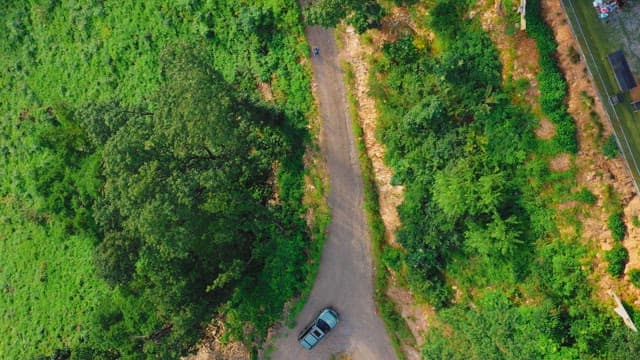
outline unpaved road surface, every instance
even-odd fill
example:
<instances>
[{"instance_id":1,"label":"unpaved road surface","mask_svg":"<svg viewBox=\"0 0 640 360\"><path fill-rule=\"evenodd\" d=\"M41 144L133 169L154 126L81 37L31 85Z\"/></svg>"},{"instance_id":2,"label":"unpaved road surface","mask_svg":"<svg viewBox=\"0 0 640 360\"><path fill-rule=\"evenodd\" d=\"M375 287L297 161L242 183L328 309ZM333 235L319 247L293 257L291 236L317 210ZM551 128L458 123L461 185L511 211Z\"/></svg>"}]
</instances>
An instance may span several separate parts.
<instances>
[{"instance_id":1,"label":"unpaved road surface","mask_svg":"<svg viewBox=\"0 0 640 360\"><path fill-rule=\"evenodd\" d=\"M367 224L364 216L362 180L352 130L345 91L344 78L337 59L337 51L332 30L314 26L306 29L309 45L320 49L320 55L312 57L312 65L322 120L321 148L327 162L330 181L330 191L328 200L332 214L332 221L328 228L328 238L324 246L317 278L306 305L297 319L297 326L293 329L281 329L275 341L275 350L270 357L275 360L329 359L334 354L348 353L355 360L391 360L397 358L383 324L376 312L373 300L373 273ZM303 349L297 342L297 336L303 327L315 317L320 310L330 305L340 313L341 320L337 327L311 351Z\"/></svg>"}]
</instances>

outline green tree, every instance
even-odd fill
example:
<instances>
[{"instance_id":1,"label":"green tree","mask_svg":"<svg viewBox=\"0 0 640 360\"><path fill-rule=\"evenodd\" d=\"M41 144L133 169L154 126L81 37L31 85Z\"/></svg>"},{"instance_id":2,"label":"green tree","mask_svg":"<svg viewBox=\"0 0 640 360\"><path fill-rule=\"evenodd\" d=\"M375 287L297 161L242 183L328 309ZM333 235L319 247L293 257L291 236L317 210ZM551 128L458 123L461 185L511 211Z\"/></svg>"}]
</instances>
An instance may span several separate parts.
<instances>
[{"instance_id":1,"label":"green tree","mask_svg":"<svg viewBox=\"0 0 640 360\"><path fill-rule=\"evenodd\" d=\"M278 223L267 202L273 192L268 182L273 164L283 153L284 136L272 125L278 117L265 111L259 112L241 97L213 70L207 50L197 45L178 43L163 53L163 84L155 97L153 113L120 108L112 104L108 111L98 106L90 108L93 114L103 114L101 121L94 116L87 127L94 130L96 142L105 141L102 153L102 174L105 179L103 194L96 207L96 219L104 236L96 249L96 263L104 278L123 287L125 300L134 295L145 301L146 316L134 317L125 309L122 323L109 324L105 331L114 335L113 344L126 340L119 334L128 333L132 344L118 348L127 353L139 347L150 356L177 356L187 350L200 334L201 322L213 313L215 307L227 301L243 277L253 276L269 265L263 262L269 251L262 247L271 240L272 233L267 224ZM121 126L116 132L111 131L111 122Z\"/></svg>"},{"instance_id":2,"label":"green tree","mask_svg":"<svg viewBox=\"0 0 640 360\"><path fill-rule=\"evenodd\" d=\"M380 19L384 16L384 12L380 5L374 0L321 0L314 3L305 9L305 17L308 23L328 27L334 27L341 21L345 19L350 24L360 33L364 32L367 28L378 26Z\"/></svg>"}]
</instances>

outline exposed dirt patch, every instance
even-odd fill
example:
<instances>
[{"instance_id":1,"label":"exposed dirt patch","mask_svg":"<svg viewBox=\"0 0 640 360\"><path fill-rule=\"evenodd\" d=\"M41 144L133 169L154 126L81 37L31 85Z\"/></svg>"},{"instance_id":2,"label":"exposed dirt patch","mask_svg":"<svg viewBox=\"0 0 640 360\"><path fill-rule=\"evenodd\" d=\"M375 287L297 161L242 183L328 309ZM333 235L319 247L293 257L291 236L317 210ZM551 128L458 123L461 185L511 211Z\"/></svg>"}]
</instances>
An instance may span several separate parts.
<instances>
[{"instance_id":1,"label":"exposed dirt patch","mask_svg":"<svg viewBox=\"0 0 640 360\"><path fill-rule=\"evenodd\" d=\"M262 82L258 83L258 88L263 97L264 100L268 102L272 102L274 99L274 97L270 84Z\"/></svg>"},{"instance_id":2,"label":"exposed dirt patch","mask_svg":"<svg viewBox=\"0 0 640 360\"><path fill-rule=\"evenodd\" d=\"M535 76L539 69L538 59L539 57L535 41L527 36L524 32L512 28L513 24L506 24L514 19L507 18L508 14L512 14L519 3L514 1L514 9L505 9L500 1L483 0L477 4L477 10L480 14L479 20L483 27L491 37L499 53L503 67L502 75L505 80L509 78L517 79L521 79L525 78L532 82L532 86L535 86ZM507 35L508 32L512 32L512 35Z\"/></svg>"},{"instance_id":3,"label":"exposed dirt patch","mask_svg":"<svg viewBox=\"0 0 640 360\"><path fill-rule=\"evenodd\" d=\"M548 140L554 137L556 133L556 126L549 120L545 118L539 120L539 126L534 130L536 137L544 140Z\"/></svg>"},{"instance_id":4,"label":"exposed dirt patch","mask_svg":"<svg viewBox=\"0 0 640 360\"><path fill-rule=\"evenodd\" d=\"M640 213L640 201L635 193L631 177L622 159L618 158L609 160L602 155L600 147L603 138L612 132L606 118L602 106L586 73L584 62L575 63L574 49L578 49L560 5L558 1L542 1L544 18L552 28L558 44L558 59L559 65L564 74L569 86L568 110L576 122L580 149L575 161L578 171L576 180L578 187L585 187L595 194L598 199L596 204L588 208L581 217L583 227L582 234L585 242L602 251L597 253L592 265L594 271L593 278L600 288L595 295L605 304L612 303L605 290L612 289L625 301L640 305L640 291L630 284L626 275L624 279L612 279L606 272L606 263L603 259L603 251L611 248L613 241L607 226L608 214L604 208L604 200L609 187L619 196L624 208L624 220L627 226L628 234L623 243L629 251L630 260L625 273L634 268L640 268L640 230L631 224L631 217Z\"/></svg>"},{"instance_id":5,"label":"exposed dirt patch","mask_svg":"<svg viewBox=\"0 0 640 360\"><path fill-rule=\"evenodd\" d=\"M219 340L224 332L223 324L215 318L208 326L206 330L205 335L198 346L197 354L183 358L186 360L250 360L250 355L243 343L235 342L224 344Z\"/></svg>"},{"instance_id":6,"label":"exposed dirt patch","mask_svg":"<svg viewBox=\"0 0 640 360\"><path fill-rule=\"evenodd\" d=\"M369 64L367 56L374 50L372 45L367 46L361 43L360 38L350 26L341 35L342 47L340 51L340 59L351 64L355 77L354 85L355 95L358 101L358 118L363 130L363 136L367 153L372 162L377 187L379 194L380 211L386 230L386 238L390 243L395 244L395 232L400 224L397 208L403 201L403 187L391 185L391 180L393 172L384 162L385 147L375 138L376 121L378 114L374 99L368 95ZM401 20L396 20L393 24L402 24ZM398 19L403 19L404 15L400 13Z\"/></svg>"},{"instance_id":7,"label":"exposed dirt patch","mask_svg":"<svg viewBox=\"0 0 640 360\"><path fill-rule=\"evenodd\" d=\"M331 356L330 360L353 360L352 356L350 354L346 353L338 353L340 354L335 354Z\"/></svg>"},{"instance_id":8,"label":"exposed dirt patch","mask_svg":"<svg viewBox=\"0 0 640 360\"><path fill-rule=\"evenodd\" d=\"M370 34L374 34L379 40L394 41L403 36L416 33L420 33L422 30L417 27L411 20L411 17L406 8L402 7L394 7L391 14L381 20L381 26L380 31L373 30L369 31ZM381 45L381 41L376 41L376 46Z\"/></svg>"},{"instance_id":9,"label":"exposed dirt patch","mask_svg":"<svg viewBox=\"0 0 640 360\"><path fill-rule=\"evenodd\" d=\"M412 307L404 307L400 308L400 313L406 320L414 336L420 345L423 341L423 333L429 326L427 315L434 315L434 309L425 304L417 304ZM401 303L410 303L414 301L414 295L408 290L401 287L391 287L388 292L389 296Z\"/></svg>"},{"instance_id":10,"label":"exposed dirt patch","mask_svg":"<svg viewBox=\"0 0 640 360\"><path fill-rule=\"evenodd\" d=\"M540 69L539 64L539 55L535 40L527 36L525 32L514 28L514 24L509 23L515 19L509 14L513 14L519 2L513 2L514 9L505 9L502 1L483 0L477 4L477 11L480 15L479 20L482 26L494 42L500 56L500 60L503 65L502 76L505 83L516 83L520 81L525 81L526 87L523 91L514 93L514 102L528 105L539 120L538 127L534 130L536 137L545 140L552 139L556 132L556 125L543 116L539 101L540 94L536 77ZM508 32L513 34L507 36Z\"/></svg>"},{"instance_id":11,"label":"exposed dirt patch","mask_svg":"<svg viewBox=\"0 0 640 360\"><path fill-rule=\"evenodd\" d=\"M570 170L572 157L568 154L561 154L550 160L549 166L551 170L557 172L565 171Z\"/></svg>"}]
</instances>

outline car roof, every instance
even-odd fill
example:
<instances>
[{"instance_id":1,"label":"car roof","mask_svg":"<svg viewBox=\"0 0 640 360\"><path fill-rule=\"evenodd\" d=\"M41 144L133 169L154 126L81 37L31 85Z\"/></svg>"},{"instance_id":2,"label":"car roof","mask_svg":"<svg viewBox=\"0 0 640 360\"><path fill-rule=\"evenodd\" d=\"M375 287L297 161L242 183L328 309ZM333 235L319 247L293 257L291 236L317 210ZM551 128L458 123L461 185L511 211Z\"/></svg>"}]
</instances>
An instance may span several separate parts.
<instances>
[{"instance_id":1,"label":"car roof","mask_svg":"<svg viewBox=\"0 0 640 360\"><path fill-rule=\"evenodd\" d=\"M339 320L339 319L336 312L333 309L327 308L322 311L318 317L318 319L321 319L326 323L333 329L337 324Z\"/></svg>"}]
</instances>

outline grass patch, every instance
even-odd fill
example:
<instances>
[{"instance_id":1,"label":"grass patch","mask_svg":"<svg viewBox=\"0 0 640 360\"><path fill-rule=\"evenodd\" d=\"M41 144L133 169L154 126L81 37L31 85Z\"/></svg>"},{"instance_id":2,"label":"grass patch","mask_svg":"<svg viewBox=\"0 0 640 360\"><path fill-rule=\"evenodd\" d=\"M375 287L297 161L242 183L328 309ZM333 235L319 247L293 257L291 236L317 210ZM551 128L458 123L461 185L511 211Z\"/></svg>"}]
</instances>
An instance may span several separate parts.
<instances>
[{"instance_id":1,"label":"grass patch","mask_svg":"<svg viewBox=\"0 0 640 360\"><path fill-rule=\"evenodd\" d=\"M68 346L80 342L91 322L93 309L103 297L111 292L107 285L96 277L92 259L93 246L90 240L82 236L67 236L57 220L46 224L31 223L10 214L17 209L10 205L1 210L0 216L13 219L11 223L0 220L0 284L2 291L0 298L0 347L1 358L9 359L29 358L39 354L50 354L56 349L64 345Z\"/></svg>"}]
</instances>

